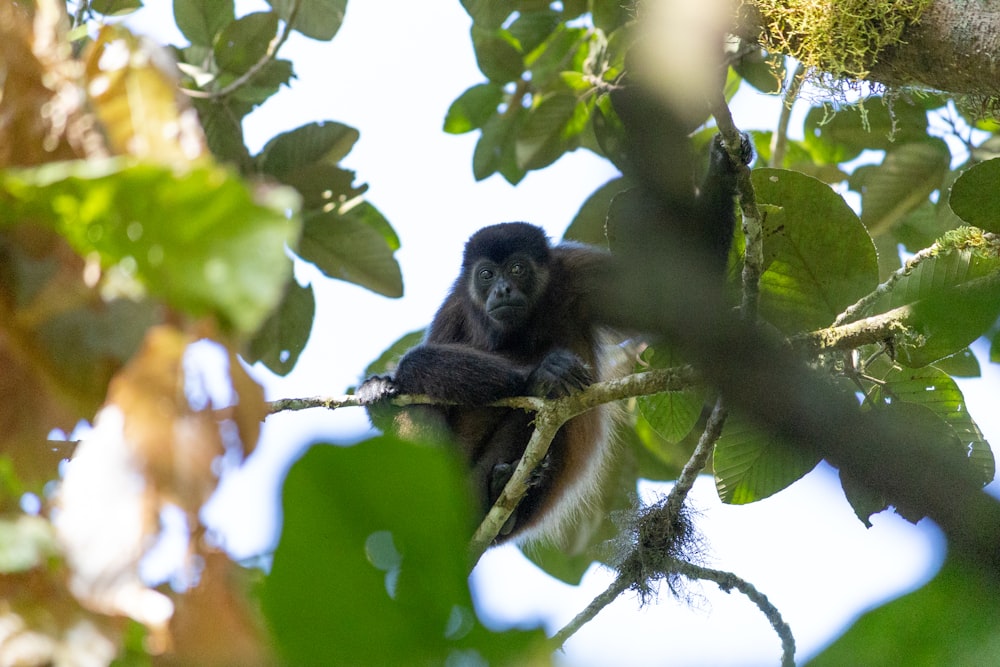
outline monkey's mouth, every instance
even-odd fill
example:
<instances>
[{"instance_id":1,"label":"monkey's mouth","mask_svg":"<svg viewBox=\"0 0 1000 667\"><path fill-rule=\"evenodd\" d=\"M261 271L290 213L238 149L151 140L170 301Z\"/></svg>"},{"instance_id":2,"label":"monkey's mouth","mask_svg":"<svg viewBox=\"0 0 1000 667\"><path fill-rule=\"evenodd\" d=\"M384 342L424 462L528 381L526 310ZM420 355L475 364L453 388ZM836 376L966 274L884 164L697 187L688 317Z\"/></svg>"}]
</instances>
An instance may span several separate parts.
<instances>
[{"instance_id":1,"label":"monkey's mouth","mask_svg":"<svg viewBox=\"0 0 1000 667\"><path fill-rule=\"evenodd\" d=\"M503 304L495 307L489 310L490 317L497 321L504 322L516 321L524 317L526 310L525 306L516 304Z\"/></svg>"}]
</instances>

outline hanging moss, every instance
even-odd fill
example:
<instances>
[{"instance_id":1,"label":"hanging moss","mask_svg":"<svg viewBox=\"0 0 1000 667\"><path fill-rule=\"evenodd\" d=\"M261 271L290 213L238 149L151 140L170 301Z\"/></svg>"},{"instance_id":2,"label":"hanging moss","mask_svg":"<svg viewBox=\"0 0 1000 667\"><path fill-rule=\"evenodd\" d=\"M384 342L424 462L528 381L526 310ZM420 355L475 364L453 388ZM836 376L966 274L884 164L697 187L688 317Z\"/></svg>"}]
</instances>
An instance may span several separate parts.
<instances>
[{"instance_id":1,"label":"hanging moss","mask_svg":"<svg viewBox=\"0 0 1000 667\"><path fill-rule=\"evenodd\" d=\"M762 14L764 29L760 39L767 51L791 55L801 62L811 76L821 71L837 79L850 80L864 80L884 48L899 43L905 28L919 18L931 0L743 0Z\"/></svg>"}]
</instances>

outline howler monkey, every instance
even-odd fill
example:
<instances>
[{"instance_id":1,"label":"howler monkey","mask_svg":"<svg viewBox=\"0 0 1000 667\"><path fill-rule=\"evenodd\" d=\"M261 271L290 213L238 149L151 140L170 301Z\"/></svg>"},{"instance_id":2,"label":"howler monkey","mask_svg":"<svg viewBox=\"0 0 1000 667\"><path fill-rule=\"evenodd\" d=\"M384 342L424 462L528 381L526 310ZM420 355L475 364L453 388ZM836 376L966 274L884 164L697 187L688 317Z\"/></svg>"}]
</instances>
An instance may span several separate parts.
<instances>
[{"instance_id":1,"label":"howler monkey","mask_svg":"<svg viewBox=\"0 0 1000 667\"><path fill-rule=\"evenodd\" d=\"M561 397L606 377L610 366L606 333L597 306L599 292L613 278L614 258L607 250L571 242L551 245L542 229L523 222L496 224L477 231L467 242L459 276L430 325L424 342L403 355L393 376L375 376L365 381L356 392L363 403L370 405L399 394L426 394L451 405L421 406L445 429L469 465L472 486L485 514L512 475L532 433L534 415L519 409L483 407L497 399L521 395ZM497 538L498 543L516 536L559 536L561 528L592 500L613 453L608 442L612 412L606 405L574 417L559 430L527 493ZM709 171L702 192L724 200L720 219L710 221L719 228L706 232L714 253L726 257L734 225L733 204L736 170L718 139L712 143Z\"/></svg>"}]
</instances>

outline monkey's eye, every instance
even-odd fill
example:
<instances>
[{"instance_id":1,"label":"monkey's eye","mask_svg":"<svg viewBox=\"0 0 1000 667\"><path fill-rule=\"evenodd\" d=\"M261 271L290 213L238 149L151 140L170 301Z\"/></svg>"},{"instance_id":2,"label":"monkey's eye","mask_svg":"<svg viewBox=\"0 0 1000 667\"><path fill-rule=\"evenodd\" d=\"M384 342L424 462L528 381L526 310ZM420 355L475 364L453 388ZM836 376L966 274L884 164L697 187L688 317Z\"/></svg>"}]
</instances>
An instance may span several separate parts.
<instances>
[{"instance_id":1,"label":"monkey's eye","mask_svg":"<svg viewBox=\"0 0 1000 667\"><path fill-rule=\"evenodd\" d=\"M513 276L519 276L525 273L525 268L523 264L518 261L510 266L509 272Z\"/></svg>"},{"instance_id":2,"label":"monkey's eye","mask_svg":"<svg viewBox=\"0 0 1000 667\"><path fill-rule=\"evenodd\" d=\"M489 269L481 269L478 275L479 275L480 280L487 281L491 280L494 276L494 272Z\"/></svg>"}]
</instances>

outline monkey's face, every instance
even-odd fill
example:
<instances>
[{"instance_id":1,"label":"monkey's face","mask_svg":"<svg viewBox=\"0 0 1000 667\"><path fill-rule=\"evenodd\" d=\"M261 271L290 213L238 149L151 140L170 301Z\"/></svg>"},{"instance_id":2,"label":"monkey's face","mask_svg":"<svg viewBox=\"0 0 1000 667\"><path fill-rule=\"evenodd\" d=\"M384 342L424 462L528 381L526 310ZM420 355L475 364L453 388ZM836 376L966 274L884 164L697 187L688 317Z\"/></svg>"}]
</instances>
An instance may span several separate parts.
<instances>
[{"instance_id":1,"label":"monkey's face","mask_svg":"<svg viewBox=\"0 0 1000 667\"><path fill-rule=\"evenodd\" d=\"M540 271L530 258L513 254L503 262L498 263L488 259L483 259L476 263L472 271L470 290L475 300L484 310L489 319L504 330L517 329L527 321L533 311L544 288L544 271Z\"/></svg>"}]
</instances>

